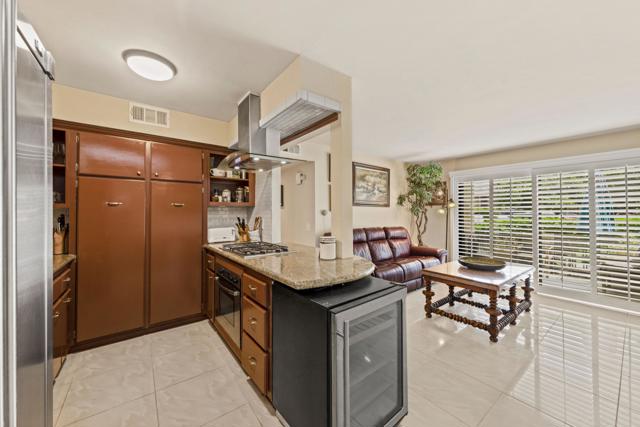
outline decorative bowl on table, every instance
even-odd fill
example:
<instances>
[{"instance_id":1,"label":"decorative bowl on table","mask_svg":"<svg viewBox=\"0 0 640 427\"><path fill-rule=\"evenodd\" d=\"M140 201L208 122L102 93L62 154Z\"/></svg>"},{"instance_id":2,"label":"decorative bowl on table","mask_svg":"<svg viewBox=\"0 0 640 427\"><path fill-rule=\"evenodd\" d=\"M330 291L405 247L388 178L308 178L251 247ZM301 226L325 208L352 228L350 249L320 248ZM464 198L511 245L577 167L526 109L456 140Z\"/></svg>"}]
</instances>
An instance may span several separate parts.
<instances>
[{"instance_id":1,"label":"decorative bowl on table","mask_svg":"<svg viewBox=\"0 0 640 427\"><path fill-rule=\"evenodd\" d=\"M467 257L462 257L458 260L460 264L470 269L476 270L487 271L498 271L506 266L506 262L498 259L482 256L471 256Z\"/></svg>"}]
</instances>

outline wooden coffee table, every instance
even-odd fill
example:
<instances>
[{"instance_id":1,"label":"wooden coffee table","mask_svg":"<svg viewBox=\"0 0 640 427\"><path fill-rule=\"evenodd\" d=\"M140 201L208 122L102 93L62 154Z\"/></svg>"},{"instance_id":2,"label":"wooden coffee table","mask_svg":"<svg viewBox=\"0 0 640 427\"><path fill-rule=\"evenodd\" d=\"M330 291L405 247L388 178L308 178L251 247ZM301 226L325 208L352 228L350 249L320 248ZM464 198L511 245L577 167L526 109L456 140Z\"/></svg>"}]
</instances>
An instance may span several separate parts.
<instances>
[{"instance_id":1,"label":"wooden coffee table","mask_svg":"<svg viewBox=\"0 0 640 427\"><path fill-rule=\"evenodd\" d=\"M507 263L505 268L497 272L488 272L469 269L454 261L422 270L425 283L424 294L426 298L425 310L427 318L431 318L433 313L485 330L489 333L491 342L497 342L499 332L509 324L515 325L517 317L524 311L529 313L532 303L530 297L533 290L531 286L531 276L534 271L534 266ZM488 324L439 309L446 304L452 306L457 302L484 309L489 315L490 320ZM432 285L433 281L446 284L449 288L448 296L432 303L433 296ZM471 298L474 292L489 295L489 305L465 298ZM518 280L524 280L524 299L519 299L516 295L516 288ZM509 300L509 310L499 308L497 304L498 298ZM508 295L501 295L502 291L508 290ZM463 288L455 292L456 287Z\"/></svg>"}]
</instances>

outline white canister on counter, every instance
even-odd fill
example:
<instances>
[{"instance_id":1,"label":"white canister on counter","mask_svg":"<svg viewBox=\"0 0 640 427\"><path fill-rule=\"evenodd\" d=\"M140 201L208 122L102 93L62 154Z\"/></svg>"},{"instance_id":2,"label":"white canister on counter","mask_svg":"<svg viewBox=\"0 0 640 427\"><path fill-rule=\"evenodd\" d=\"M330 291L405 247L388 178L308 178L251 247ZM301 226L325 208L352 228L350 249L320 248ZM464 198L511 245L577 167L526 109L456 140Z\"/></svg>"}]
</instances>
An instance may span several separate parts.
<instances>
[{"instance_id":1,"label":"white canister on counter","mask_svg":"<svg viewBox=\"0 0 640 427\"><path fill-rule=\"evenodd\" d=\"M332 260L336 259L336 236L321 236L320 239L320 256L319 254L321 260Z\"/></svg>"}]
</instances>

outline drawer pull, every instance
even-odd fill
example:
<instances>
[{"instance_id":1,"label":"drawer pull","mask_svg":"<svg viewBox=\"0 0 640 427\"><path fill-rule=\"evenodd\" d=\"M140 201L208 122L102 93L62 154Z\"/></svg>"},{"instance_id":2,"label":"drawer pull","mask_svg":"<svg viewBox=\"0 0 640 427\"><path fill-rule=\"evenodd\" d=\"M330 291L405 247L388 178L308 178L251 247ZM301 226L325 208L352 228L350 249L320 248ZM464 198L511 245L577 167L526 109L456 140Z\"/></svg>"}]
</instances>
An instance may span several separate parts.
<instances>
[{"instance_id":1,"label":"drawer pull","mask_svg":"<svg viewBox=\"0 0 640 427\"><path fill-rule=\"evenodd\" d=\"M56 319L60 317L60 313L59 312L55 312L53 315L53 319Z\"/></svg>"},{"instance_id":2,"label":"drawer pull","mask_svg":"<svg viewBox=\"0 0 640 427\"><path fill-rule=\"evenodd\" d=\"M172 207L181 208L179 207L184 207L185 205L185 203L176 202L172 202L171 205Z\"/></svg>"},{"instance_id":3,"label":"drawer pull","mask_svg":"<svg viewBox=\"0 0 640 427\"><path fill-rule=\"evenodd\" d=\"M117 207L123 205L123 202L109 201L105 203L107 204L106 205L110 207Z\"/></svg>"},{"instance_id":4,"label":"drawer pull","mask_svg":"<svg viewBox=\"0 0 640 427\"><path fill-rule=\"evenodd\" d=\"M257 360L253 357L249 357L249 363L252 368L255 368L257 365Z\"/></svg>"},{"instance_id":5,"label":"drawer pull","mask_svg":"<svg viewBox=\"0 0 640 427\"><path fill-rule=\"evenodd\" d=\"M256 318L252 317L251 317L249 321L250 326L254 329L258 322Z\"/></svg>"},{"instance_id":6,"label":"drawer pull","mask_svg":"<svg viewBox=\"0 0 640 427\"><path fill-rule=\"evenodd\" d=\"M63 282L66 283L71 282L71 277L68 277L64 279Z\"/></svg>"},{"instance_id":7,"label":"drawer pull","mask_svg":"<svg viewBox=\"0 0 640 427\"><path fill-rule=\"evenodd\" d=\"M67 303L67 304L71 302L72 302L72 298L70 297L66 298L64 301L63 299L63 303Z\"/></svg>"},{"instance_id":8,"label":"drawer pull","mask_svg":"<svg viewBox=\"0 0 640 427\"><path fill-rule=\"evenodd\" d=\"M254 294L256 293L257 289L258 288L254 285L248 285L249 290Z\"/></svg>"},{"instance_id":9,"label":"drawer pull","mask_svg":"<svg viewBox=\"0 0 640 427\"><path fill-rule=\"evenodd\" d=\"M155 177L158 177L159 175L160 174L156 171L154 174Z\"/></svg>"},{"instance_id":10,"label":"drawer pull","mask_svg":"<svg viewBox=\"0 0 640 427\"><path fill-rule=\"evenodd\" d=\"M141 171L139 170L135 172L137 173L136 174L139 176L141 176Z\"/></svg>"},{"instance_id":11,"label":"drawer pull","mask_svg":"<svg viewBox=\"0 0 640 427\"><path fill-rule=\"evenodd\" d=\"M208 264L211 264L212 262L211 258L210 260L209 258L207 261Z\"/></svg>"}]
</instances>

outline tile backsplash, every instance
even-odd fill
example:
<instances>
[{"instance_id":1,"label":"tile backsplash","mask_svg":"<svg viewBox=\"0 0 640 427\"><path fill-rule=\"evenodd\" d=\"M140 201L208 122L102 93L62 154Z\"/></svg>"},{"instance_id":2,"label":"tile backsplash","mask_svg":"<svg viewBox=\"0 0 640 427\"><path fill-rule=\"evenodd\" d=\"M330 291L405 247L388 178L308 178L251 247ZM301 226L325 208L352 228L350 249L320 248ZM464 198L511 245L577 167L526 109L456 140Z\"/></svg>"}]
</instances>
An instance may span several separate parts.
<instances>
[{"instance_id":1,"label":"tile backsplash","mask_svg":"<svg viewBox=\"0 0 640 427\"><path fill-rule=\"evenodd\" d=\"M231 227L237 222L237 217L243 218L248 221L252 208L242 207L208 207L208 228Z\"/></svg>"}]
</instances>

